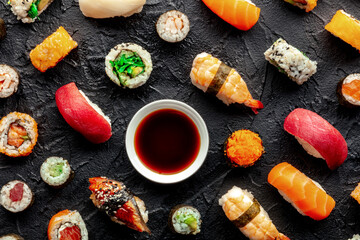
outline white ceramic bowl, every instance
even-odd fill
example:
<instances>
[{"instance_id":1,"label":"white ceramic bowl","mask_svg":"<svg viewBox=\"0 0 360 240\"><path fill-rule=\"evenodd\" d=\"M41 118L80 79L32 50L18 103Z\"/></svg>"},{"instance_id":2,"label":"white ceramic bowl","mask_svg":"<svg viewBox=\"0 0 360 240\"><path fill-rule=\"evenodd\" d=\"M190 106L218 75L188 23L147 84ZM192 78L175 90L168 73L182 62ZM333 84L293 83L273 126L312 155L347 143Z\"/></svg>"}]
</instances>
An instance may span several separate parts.
<instances>
[{"instance_id":1,"label":"white ceramic bowl","mask_svg":"<svg viewBox=\"0 0 360 240\"><path fill-rule=\"evenodd\" d=\"M134 168L142 175L146 178L157 183L168 184L180 182L192 176L202 165L207 155L209 144L209 137L206 125L201 116L190 106L180 101L166 99L164 100L158 100L146 105L135 114L129 124L127 129L125 143L128 156ZM146 167L139 158L135 149L135 135L137 128L142 120L151 113L161 109L174 109L180 111L188 116L195 124L198 130L200 137L200 148L197 157L189 167L179 173L171 174L161 174L153 171Z\"/></svg>"}]
</instances>

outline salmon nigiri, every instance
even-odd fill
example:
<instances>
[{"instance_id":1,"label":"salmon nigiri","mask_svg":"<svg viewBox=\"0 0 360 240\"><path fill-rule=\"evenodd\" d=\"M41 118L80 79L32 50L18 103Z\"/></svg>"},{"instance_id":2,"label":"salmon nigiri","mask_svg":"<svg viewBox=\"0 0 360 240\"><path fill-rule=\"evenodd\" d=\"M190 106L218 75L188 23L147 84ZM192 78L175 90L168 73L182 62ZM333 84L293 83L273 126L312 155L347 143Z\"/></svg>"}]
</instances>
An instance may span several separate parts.
<instances>
[{"instance_id":1,"label":"salmon nigiri","mask_svg":"<svg viewBox=\"0 0 360 240\"><path fill-rule=\"evenodd\" d=\"M268 176L268 182L272 185L277 188L279 192L284 198L286 200L292 204L300 214L308 216L315 220L321 220L328 217L335 206L335 202L333 198L327 194L323 188L316 182L312 180L302 173L286 161L275 166L270 172Z\"/></svg>"},{"instance_id":2,"label":"salmon nigiri","mask_svg":"<svg viewBox=\"0 0 360 240\"><path fill-rule=\"evenodd\" d=\"M259 18L260 14L260 8L259 8L249 0L202 0L207 6L209 8L216 14L225 21L237 28L245 31L251 29L257 22Z\"/></svg>"},{"instance_id":3,"label":"salmon nigiri","mask_svg":"<svg viewBox=\"0 0 360 240\"><path fill-rule=\"evenodd\" d=\"M255 114L257 114L257 109L263 108L263 104L259 101L253 99L249 91L245 82L236 70L226 65L218 59L207 53L202 53L197 55L193 62L193 66L190 75L193 85L204 91L214 95L228 105L232 103L240 103L252 108Z\"/></svg>"}]
</instances>

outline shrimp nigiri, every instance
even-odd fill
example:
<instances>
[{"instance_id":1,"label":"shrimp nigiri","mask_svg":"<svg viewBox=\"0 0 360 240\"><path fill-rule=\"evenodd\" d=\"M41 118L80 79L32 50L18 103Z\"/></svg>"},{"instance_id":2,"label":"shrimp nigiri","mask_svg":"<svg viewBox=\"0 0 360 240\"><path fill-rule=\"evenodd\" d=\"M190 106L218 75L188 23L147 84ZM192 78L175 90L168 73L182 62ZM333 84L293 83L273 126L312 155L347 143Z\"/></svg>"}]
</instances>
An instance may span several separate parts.
<instances>
[{"instance_id":1,"label":"shrimp nigiri","mask_svg":"<svg viewBox=\"0 0 360 240\"><path fill-rule=\"evenodd\" d=\"M268 176L268 182L272 185L277 188L280 194L295 207L300 214L308 216L315 220L322 220L329 216L335 205L334 199L326 193L320 185L309 178L287 162L283 162L274 167L270 172Z\"/></svg>"},{"instance_id":2,"label":"shrimp nigiri","mask_svg":"<svg viewBox=\"0 0 360 240\"><path fill-rule=\"evenodd\" d=\"M226 65L218 59L207 53L202 53L197 55L193 62L193 66L190 75L193 85L204 91L214 95L227 105L234 103L244 104L249 107L251 107L255 114L257 114L257 109L263 108L263 104L259 101L253 99L249 91L245 82L236 70Z\"/></svg>"},{"instance_id":3,"label":"shrimp nigiri","mask_svg":"<svg viewBox=\"0 0 360 240\"><path fill-rule=\"evenodd\" d=\"M121 182L109 179L105 177L95 177L89 179L90 184L91 184L89 188L92 192L90 198L93 202L95 206L101 210L105 211L111 220L122 225L125 225L130 228L140 232L144 231L150 233L150 231L146 224L148 220L148 213L146 210L144 202L139 198L133 195L131 191Z\"/></svg>"},{"instance_id":4,"label":"shrimp nigiri","mask_svg":"<svg viewBox=\"0 0 360 240\"><path fill-rule=\"evenodd\" d=\"M260 14L260 8L256 7L250 0L203 0L206 6L225 21L237 28L245 31L251 29L257 22L259 18Z\"/></svg>"},{"instance_id":5,"label":"shrimp nigiri","mask_svg":"<svg viewBox=\"0 0 360 240\"><path fill-rule=\"evenodd\" d=\"M290 240L290 239L278 231L270 219L267 213L256 200L251 193L236 186L232 188L224 195L223 195L219 201L219 204L223 209L228 219L233 222L236 227L247 237L252 240Z\"/></svg>"}]
</instances>

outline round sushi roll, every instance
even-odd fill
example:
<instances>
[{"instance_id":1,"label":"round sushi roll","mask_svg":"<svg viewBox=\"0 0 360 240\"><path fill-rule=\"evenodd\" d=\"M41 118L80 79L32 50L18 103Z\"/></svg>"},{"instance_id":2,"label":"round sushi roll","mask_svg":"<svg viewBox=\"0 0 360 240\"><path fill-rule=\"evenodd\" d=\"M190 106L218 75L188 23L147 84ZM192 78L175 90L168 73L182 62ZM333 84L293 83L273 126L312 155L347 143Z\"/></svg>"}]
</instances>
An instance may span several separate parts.
<instances>
[{"instance_id":1,"label":"round sushi roll","mask_svg":"<svg viewBox=\"0 0 360 240\"><path fill-rule=\"evenodd\" d=\"M255 162L258 161L265 151L264 150L263 143L259 135L249 130L238 130L231 134L226 141L224 145L224 154L227 159L232 167L248 167L254 165Z\"/></svg>"},{"instance_id":2,"label":"round sushi roll","mask_svg":"<svg viewBox=\"0 0 360 240\"><path fill-rule=\"evenodd\" d=\"M0 40L3 40L6 36L6 26L4 21L1 17L0 20Z\"/></svg>"},{"instance_id":3,"label":"round sushi roll","mask_svg":"<svg viewBox=\"0 0 360 240\"><path fill-rule=\"evenodd\" d=\"M14 213L21 212L25 210L30 207L33 202L34 198L34 196L30 188L27 184L23 182L18 180L14 180L9 182L5 185L2 188L0 192L0 204L7 210Z\"/></svg>"},{"instance_id":4,"label":"round sushi roll","mask_svg":"<svg viewBox=\"0 0 360 240\"><path fill-rule=\"evenodd\" d=\"M190 235L190 234L194 235L198 234L201 230L201 215L199 211L195 208L191 206L185 205L177 205L171 210L168 221L170 229L176 233L178 233L184 235Z\"/></svg>"},{"instance_id":5,"label":"round sushi roll","mask_svg":"<svg viewBox=\"0 0 360 240\"><path fill-rule=\"evenodd\" d=\"M60 157L49 157L42 165L40 171L41 178L42 178L44 182L51 186L56 188L60 188L64 186L72 180L74 173L71 168L67 160L64 159Z\"/></svg>"},{"instance_id":6,"label":"round sushi roll","mask_svg":"<svg viewBox=\"0 0 360 240\"><path fill-rule=\"evenodd\" d=\"M0 64L0 98L6 98L10 96L16 92L18 88L20 78L18 73L15 69L8 65L2 64ZM0 40L1 38L1 21L0 23Z\"/></svg>"},{"instance_id":7,"label":"round sushi roll","mask_svg":"<svg viewBox=\"0 0 360 240\"><path fill-rule=\"evenodd\" d=\"M339 82L337 88L337 94L340 104L345 106L348 107L359 107L360 105L360 74L356 73L355 74L351 74L346 77Z\"/></svg>"},{"instance_id":8,"label":"round sushi roll","mask_svg":"<svg viewBox=\"0 0 360 240\"><path fill-rule=\"evenodd\" d=\"M48 239L51 240L74 239L81 240L88 240L88 232L85 223L82 218L78 211L63 210L52 217L49 223L48 228Z\"/></svg>"},{"instance_id":9,"label":"round sushi roll","mask_svg":"<svg viewBox=\"0 0 360 240\"><path fill-rule=\"evenodd\" d=\"M171 10L161 15L158 20L156 24L156 27L158 35L164 40L172 43L179 42L186 38L187 34L189 33L190 27L190 23L187 16L183 13L179 11L175 10Z\"/></svg>"},{"instance_id":10,"label":"round sushi roll","mask_svg":"<svg viewBox=\"0 0 360 240\"><path fill-rule=\"evenodd\" d=\"M13 157L28 156L32 151L37 141L38 133L37 124L35 120L30 116L26 114L17 112L12 112L6 116L1 119L0 124L0 152L8 156Z\"/></svg>"},{"instance_id":11,"label":"round sushi roll","mask_svg":"<svg viewBox=\"0 0 360 240\"><path fill-rule=\"evenodd\" d=\"M6 234L8 235L0 236L0 240L23 240L25 239L20 236L16 234Z\"/></svg>"},{"instance_id":12,"label":"round sushi roll","mask_svg":"<svg viewBox=\"0 0 360 240\"><path fill-rule=\"evenodd\" d=\"M137 44L131 43L123 43L114 47L105 58L105 67L106 73L113 82L122 87L127 88L136 88L144 84L149 78L153 68L152 63L151 57L150 53Z\"/></svg>"}]
</instances>

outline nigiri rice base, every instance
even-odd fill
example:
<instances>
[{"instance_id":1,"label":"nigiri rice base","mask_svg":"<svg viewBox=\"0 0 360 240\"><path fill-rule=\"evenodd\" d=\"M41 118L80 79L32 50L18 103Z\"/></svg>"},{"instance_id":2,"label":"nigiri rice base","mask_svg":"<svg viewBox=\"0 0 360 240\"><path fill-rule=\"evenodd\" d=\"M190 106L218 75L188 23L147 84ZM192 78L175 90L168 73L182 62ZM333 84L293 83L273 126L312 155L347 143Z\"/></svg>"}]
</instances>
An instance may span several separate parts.
<instances>
[{"instance_id":1,"label":"nigiri rice base","mask_svg":"<svg viewBox=\"0 0 360 240\"><path fill-rule=\"evenodd\" d=\"M295 137L297 140L301 145L307 153L316 158L319 158L324 159L318 151L311 145L306 141L296 136Z\"/></svg>"}]
</instances>

